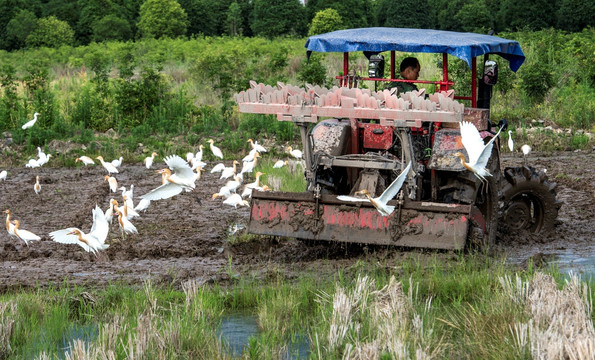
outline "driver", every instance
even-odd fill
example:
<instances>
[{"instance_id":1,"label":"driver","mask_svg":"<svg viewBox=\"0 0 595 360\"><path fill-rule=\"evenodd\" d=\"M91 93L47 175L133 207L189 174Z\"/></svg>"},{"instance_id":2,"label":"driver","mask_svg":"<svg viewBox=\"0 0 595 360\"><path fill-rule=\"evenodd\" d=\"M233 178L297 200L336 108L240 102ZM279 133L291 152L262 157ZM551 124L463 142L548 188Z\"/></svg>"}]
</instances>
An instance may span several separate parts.
<instances>
[{"instance_id":1,"label":"driver","mask_svg":"<svg viewBox=\"0 0 595 360\"><path fill-rule=\"evenodd\" d=\"M400 75L402 79L407 80L416 80L418 79L421 68L420 64L417 58L413 57L407 57L403 59L400 65ZM396 87L398 88L398 93L403 93L408 92L414 90L418 90L417 86L413 83L403 82L389 82L388 89Z\"/></svg>"}]
</instances>

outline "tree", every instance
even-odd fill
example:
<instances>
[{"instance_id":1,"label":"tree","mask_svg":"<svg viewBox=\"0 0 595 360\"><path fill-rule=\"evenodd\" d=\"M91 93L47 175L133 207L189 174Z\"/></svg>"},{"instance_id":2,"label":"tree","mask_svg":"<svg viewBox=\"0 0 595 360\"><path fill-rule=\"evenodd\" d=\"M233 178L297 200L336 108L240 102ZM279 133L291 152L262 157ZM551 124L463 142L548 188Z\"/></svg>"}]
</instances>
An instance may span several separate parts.
<instances>
[{"instance_id":1,"label":"tree","mask_svg":"<svg viewBox=\"0 0 595 360\"><path fill-rule=\"evenodd\" d=\"M77 1L55 0L49 0L43 7L43 17L54 16L60 20L66 21L71 27L71 28L75 29L78 23L80 10Z\"/></svg>"},{"instance_id":2,"label":"tree","mask_svg":"<svg viewBox=\"0 0 595 360\"><path fill-rule=\"evenodd\" d=\"M235 0L229 7L227 17L228 35L233 36L242 35L242 15L240 6Z\"/></svg>"},{"instance_id":3,"label":"tree","mask_svg":"<svg viewBox=\"0 0 595 360\"><path fill-rule=\"evenodd\" d=\"M317 13L329 8L336 10L343 20L343 29L350 28L358 28L370 26L374 24L373 9L373 3L369 0L308 0L306 6L308 22L312 22Z\"/></svg>"},{"instance_id":4,"label":"tree","mask_svg":"<svg viewBox=\"0 0 595 360\"><path fill-rule=\"evenodd\" d=\"M378 10L377 19L379 27L380 26L406 28L428 28L433 27L430 16L429 5L427 0L402 0L398 2L390 0L380 0Z\"/></svg>"},{"instance_id":5,"label":"tree","mask_svg":"<svg viewBox=\"0 0 595 360\"><path fill-rule=\"evenodd\" d=\"M83 44L87 44L92 40L93 34L93 25L105 16L112 14L117 14L120 12L118 7L110 0L78 0L78 6L80 10L80 14L76 29L76 37L79 42Z\"/></svg>"},{"instance_id":6,"label":"tree","mask_svg":"<svg viewBox=\"0 0 595 360\"><path fill-rule=\"evenodd\" d=\"M177 37L185 34L187 26L187 15L184 10L176 0L147 0L140 6L140 19L138 25L138 30L142 37L150 37L154 38L167 37Z\"/></svg>"},{"instance_id":7,"label":"tree","mask_svg":"<svg viewBox=\"0 0 595 360\"><path fill-rule=\"evenodd\" d=\"M507 30L538 30L554 26L556 22L556 5L554 1L548 0L528 0L524 1L510 0L501 0L500 4L500 8L498 12L498 19L500 24L506 24L502 27Z\"/></svg>"},{"instance_id":8,"label":"tree","mask_svg":"<svg viewBox=\"0 0 595 360\"><path fill-rule=\"evenodd\" d=\"M307 30L307 26L305 9L299 0L254 0L253 21L251 27L254 35L267 37L270 38L282 35L293 35L302 36L306 34Z\"/></svg>"},{"instance_id":9,"label":"tree","mask_svg":"<svg viewBox=\"0 0 595 360\"><path fill-rule=\"evenodd\" d=\"M22 10L6 25L6 47L10 50L23 48L25 46L27 37L35 28L37 24L37 17L30 10Z\"/></svg>"},{"instance_id":10,"label":"tree","mask_svg":"<svg viewBox=\"0 0 595 360\"><path fill-rule=\"evenodd\" d=\"M104 17L93 24L93 40L97 42L108 40L114 40L125 41L132 38L132 31L130 25L127 20L121 18L112 14Z\"/></svg>"},{"instance_id":11,"label":"tree","mask_svg":"<svg viewBox=\"0 0 595 360\"><path fill-rule=\"evenodd\" d=\"M37 27L26 37L26 45L32 47L38 47L42 46L51 47L59 47L63 45L74 45L74 32L67 22L60 20L53 16L50 17L39 19L37 23Z\"/></svg>"},{"instance_id":12,"label":"tree","mask_svg":"<svg viewBox=\"0 0 595 360\"><path fill-rule=\"evenodd\" d=\"M457 13L455 17L461 26L461 30L469 32L487 33L488 30L493 28L492 20L483 0L473 1L464 5Z\"/></svg>"},{"instance_id":13,"label":"tree","mask_svg":"<svg viewBox=\"0 0 595 360\"><path fill-rule=\"evenodd\" d=\"M339 14L335 9L330 8L317 12L313 19L309 29L308 36L326 33L345 28L343 22L342 18Z\"/></svg>"},{"instance_id":14,"label":"tree","mask_svg":"<svg viewBox=\"0 0 595 360\"><path fill-rule=\"evenodd\" d=\"M578 32L590 26L595 26L595 18L593 15L595 12L595 2L592 0L560 0L559 7L557 13L557 27L561 29L574 32Z\"/></svg>"},{"instance_id":15,"label":"tree","mask_svg":"<svg viewBox=\"0 0 595 360\"><path fill-rule=\"evenodd\" d=\"M8 47L6 33L8 23L22 10L28 10L35 14L37 17L41 17L41 7L40 0L0 0L0 48L5 49Z\"/></svg>"}]
</instances>

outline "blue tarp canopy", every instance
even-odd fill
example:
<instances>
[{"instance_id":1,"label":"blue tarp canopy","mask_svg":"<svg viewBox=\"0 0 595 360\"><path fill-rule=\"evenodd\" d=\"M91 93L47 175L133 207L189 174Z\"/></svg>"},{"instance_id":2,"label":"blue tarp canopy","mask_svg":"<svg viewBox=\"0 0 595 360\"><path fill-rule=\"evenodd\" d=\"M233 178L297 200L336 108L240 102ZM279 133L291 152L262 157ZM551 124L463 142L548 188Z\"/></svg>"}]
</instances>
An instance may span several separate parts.
<instances>
[{"instance_id":1,"label":"blue tarp canopy","mask_svg":"<svg viewBox=\"0 0 595 360\"><path fill-rule=\"evenodd\" d=\"M471 67L471 58L486 54L496 54L508 60L511 70L516 72L524 61L525 57L518 42L494 36L471 33L424 29L396 28L376 27L372 28L365 28L341 30L309 37L305 45L309 55L312 51L321 52L344 52L363 51L367 53L377 53L387 51L434 53L447 53L463 60Z\"/></svg>"}]
</instances>

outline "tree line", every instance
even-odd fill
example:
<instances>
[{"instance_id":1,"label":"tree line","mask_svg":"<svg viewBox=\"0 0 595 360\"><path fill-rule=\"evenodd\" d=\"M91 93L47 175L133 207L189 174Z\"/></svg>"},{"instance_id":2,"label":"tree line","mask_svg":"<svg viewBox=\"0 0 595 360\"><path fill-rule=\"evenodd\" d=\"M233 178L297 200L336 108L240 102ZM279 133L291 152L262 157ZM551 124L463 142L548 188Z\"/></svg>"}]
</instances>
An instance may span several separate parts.
<instances>
[{"instance_id":1,"label":"tree line","mask_svg":"<svg viewBox=\"0 0 595 360\"><path fill-rule=\"evenodd\" d=\"M11 50L43 46L79 45L114 40L125 41L143 38L210 36L258 36L271 38L281 36L306 36L340 29L375 26L440 29L444 30L485 32L489 30L502 31L536 30L552 28L575 32L595 25L595 0L530 0L526 1L508 0L308 0L305 5L299 0L38 0L0 0L0 49Z\"/></svg>"}]
</instances>

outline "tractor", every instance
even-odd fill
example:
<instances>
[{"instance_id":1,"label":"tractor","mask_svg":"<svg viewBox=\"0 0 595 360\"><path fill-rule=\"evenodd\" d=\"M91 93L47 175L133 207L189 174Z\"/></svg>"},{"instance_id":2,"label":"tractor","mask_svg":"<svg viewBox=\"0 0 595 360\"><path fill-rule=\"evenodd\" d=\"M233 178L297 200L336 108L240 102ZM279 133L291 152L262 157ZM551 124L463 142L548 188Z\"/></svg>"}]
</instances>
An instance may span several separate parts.
<instances>
[{"instance_id":1,"label":"tractor","mask_svg":"<svg viewBox=\"0 0 595 360\"><path fill-rule=\"evenodd\" d=\"M454 153L461 152L468 157L462 144L459 124L463 121L473 122L485 143L494 137L499 127L506 131L507 123L502 119L496 126L490 119L490 98L498 73L497 63L488 56L498 55L507 61L511 70L517 72L525 58L518 42L489 35L422 29L378 28L363 28L336 31L309 37L305 45L308 57L312 52L343 52L343 72L336 77L338 85L332 88L308 85L304 88L280 83L275 86L251 82L251 88L234 95L241 113L275 114L279 121L291 121L299 128L303 149L304 172L307 183L306 192L254 191L252 195L248 233L292 238L441 249L462 249L469 245L486 249L494 245L498 228L508 231L526 231L532 233L545 233L553 229L559 206L555 197L556 184L548 182L547 176L530 166L500 168L499 139L496 139L487 167L491 174L485 184L464 167ZM442 53L442 80L404 80L396 77L396 52ZM380 195L410 161L412 165L399 192L389 203L396 209L386 217L368 202L348 202L340 200L340 195L353 195L365 188L373 197ZM449 78L448 56L461 58L471 68L471 96L457 96L452 88L454 84ZM368 73L361 77L349 68L349 54L360 50L369 61ZM428 94L425 89L401 93L385 86L377 87L388 82L416 82L435 89ZM389 77L384 78L384 52L388 57ZM477 68L478 56L483 66L483 76L478 79ZM360 85L373 81L375 91Z\"/></svg>"}]
</instances>

